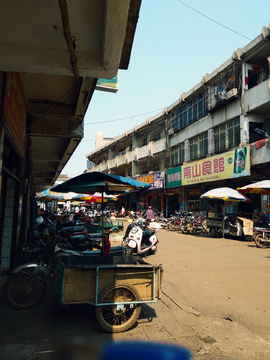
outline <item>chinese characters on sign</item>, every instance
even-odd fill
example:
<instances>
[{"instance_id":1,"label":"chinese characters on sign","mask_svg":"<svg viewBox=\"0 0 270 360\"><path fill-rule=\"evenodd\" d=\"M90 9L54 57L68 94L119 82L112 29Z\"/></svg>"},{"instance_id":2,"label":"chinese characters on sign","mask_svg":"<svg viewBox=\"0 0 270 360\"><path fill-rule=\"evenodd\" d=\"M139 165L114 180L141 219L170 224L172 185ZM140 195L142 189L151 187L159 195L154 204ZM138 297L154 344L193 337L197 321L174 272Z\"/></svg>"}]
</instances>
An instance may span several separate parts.
<instances>
[{"instance_id":1,"label":"chinese characters on sign","mask_svg":"<svg viewBox=\"0 0 270 360\"><path fill-rule=\"evenodd\" d=\"M183 180L188 180L188 183L202 182L207 181L211 181L220 178L215 174L219 174L225 171L224 161L224 157L219 157L221 158L214 159L212 162L208 160L205 161L201 164L195 163L195 164L184 167L183 174Z\"/></svg>"},{"instance_id":2,"label":"chinese characters on sign","mask_svg":"<svg viewBox=\"0 0 270 360\"><path fill-rule=\"evenodd\" d=\"M186 185L207 182L225 179L228 179L234 177L245 176L250 175L250 164L249 147L243 147L245 148L240 148L235 151L231 151L191 163L182 166L182 185ZM239 165L237 168L235 164Z\"/></svg>"},{"instance_id":3,"label":"chinese characters on sign","mask_svg":"<svg viewBox=\"0 0 270 360\"><path fill-rule=\"evenodd\" d=\"M164 171L162 172L158 172L150 174L144 175L139 176L134 178L135 180L147 183L147 184L151 184L151 188L150 186L149 190L160 188L164 188Z\"/></svg>"},{"instance_id":4,"label":"chinese characters on sign","mask_svg":"<svg viewBox=\"0 0 270 360\"><path fill-rule=\"evenodd\" d=\"M182 185L181 176L181 166L180 166L170 169L167 170L167 188L170 188L180 186Z\"/></svg>"}]
</instances>

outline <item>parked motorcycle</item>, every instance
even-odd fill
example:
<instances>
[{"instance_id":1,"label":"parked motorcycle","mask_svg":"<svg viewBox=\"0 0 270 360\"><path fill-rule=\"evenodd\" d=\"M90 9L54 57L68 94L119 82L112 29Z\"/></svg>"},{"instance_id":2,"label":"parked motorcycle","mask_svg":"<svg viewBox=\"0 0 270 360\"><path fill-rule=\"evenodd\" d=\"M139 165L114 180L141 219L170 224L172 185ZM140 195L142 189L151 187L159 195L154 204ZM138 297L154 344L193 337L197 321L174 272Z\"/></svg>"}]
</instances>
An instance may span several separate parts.
<instances>
[{"instance_id":1,"label":"parked motorcycle","mask_svg":"<svg viewBox=\"0 0 270 360\"><path fill-rule=\"evenodd\" d=\"M191 219L189 229L190 234L194 235L206 232L206 230L204 228L202 220L202 217L198 216L198 217Z\"/></svg>"},{"instance_id":2,"label":"parked motorcycle","mask_svg":"<svg viewBox=\"0 0 270 360\"><path fill-rule=\"evenodd\" d=\"M137 221L130 224L127 229L122 243L122 247L130 249L134 255L150 254L154 254L157 250L157 246L158 240L156 233L161 229L161 225L155 222L151 222L147 225L141 221Z\"/></svg>"},{"instance_id":3,"label":"parked motorcycle","mask_svg":"<svg viewBox=\"0 0 270 360\"><path fill-rule=\"evenodd\" d=\"M160 223L161 227L164 228L168 228L169 224L169 219L165 218L164 219L163 213L161 213L155 218L155 222Z\"/></svg>"},{"instance_id":4,"label":"parked motorcycle","mask_svg":"<svg viewBox=\"0 0 270 360\"><path fill-rule=\"evenodd\" d=\"M181 232L185 234L192 233L193 231L193 223L194 217L193 213L189 212L187 213L182 213L180 220L180 228Z\"/></svg>"},{"instance_id":5,"label":"parked motorcycle","mask_svg":"<svg viewBox=\"0 0 270 360\"><path fill-rule=\"evenodd\" d=\"M175 215L170 217L168 225L168 229L171 231L176 231L176 230L180 231L181 229L181 215L176 212Z\"/></svg>"},{"instance_id":6,"label":"parked motorcycle","mask_svg":"<svg viewBox=\"0 0 270 360\"><path fill-rule=\"evenodd\" d=\"M51 271L53 258L55 255L55 247L57 243L57 239L51 239L44 237L43 245L40 238L40 257L39 261L31 263L27 263L19 266L13 271L6 282L4 291L7 302L15 309L30 309L37 305L45 296L47 285L51 278Z\"/></svg>"},{"instance_id":7,"label":"parked motorcycle","mask_svg":"<svg viewBox=\"0 0 270 360\"><path fill-rule=\"evenodd\" d=\"M254 236L253 236L256 246L260 248L265 248L270 247L270 229L255 227L254 230Z\"/></svg>"}]
</instances>

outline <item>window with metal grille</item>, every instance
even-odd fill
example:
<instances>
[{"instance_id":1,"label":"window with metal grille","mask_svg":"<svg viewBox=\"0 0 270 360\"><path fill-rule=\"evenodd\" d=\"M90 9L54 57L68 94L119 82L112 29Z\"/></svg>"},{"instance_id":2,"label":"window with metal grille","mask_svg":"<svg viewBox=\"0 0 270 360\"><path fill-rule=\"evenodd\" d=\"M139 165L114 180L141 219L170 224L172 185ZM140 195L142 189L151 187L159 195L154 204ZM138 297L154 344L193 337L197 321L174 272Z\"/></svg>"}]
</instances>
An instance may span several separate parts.
<instances>
[{"instance_id":1,"label":"window with metal grille","mask_svg":"<svg viewBox=\"0 0 270 360\"><path fill-rule=\"evenodd\" d=\"M240 141L240 119L239 117L228 121L228 122L214 128L215 150L216 153L220 153L225 151L231 148L233 148L239 145Z\"/></svg>"},{"instance_id":2,"label":"window with metal grille","mask_svg":"<svg viewBox=\"0 0 270 360\"><path fill-rule=\"evenodd\" d=\"M208 132L205 132L201 134L192 138L189 140L190 148L190 161L195 160L197 159L206 157L208 153Z\"/></svg>"},{"instance_id":3,"label":"window with metal grille","mask_svg":"<svg viewBox=\"0 0 270 360\"><path fill-rule=\"evenodd\" d=\"M149 142L152 141L156 141L160 139L161 137L161 129L159 128L157 128L155 129L149 133Z\"/></svg>"},{"instance_id":4,"label":"window with metal grille","mask_svg":"<svg viewBox=\"0 0 270 360\"><path fill-rule=\"evenodd\" d=\"M199 120L207 115L206 97L207 93L205 90L188 102L184 104L171 115L171 128L174 128L175 133L176 132Z\"/></svg>"},{"instance_id":5,"label":"window with metal grille","mask_svg":"<svg viewBox=\"0 0 270 360\"><path fill-rule=\"evenodd\" d=\"M171 165L172 167L183 164L184 160L184 143L183 143L178 144L178 145L171 148Z\"/></svg>"}]
</instances>

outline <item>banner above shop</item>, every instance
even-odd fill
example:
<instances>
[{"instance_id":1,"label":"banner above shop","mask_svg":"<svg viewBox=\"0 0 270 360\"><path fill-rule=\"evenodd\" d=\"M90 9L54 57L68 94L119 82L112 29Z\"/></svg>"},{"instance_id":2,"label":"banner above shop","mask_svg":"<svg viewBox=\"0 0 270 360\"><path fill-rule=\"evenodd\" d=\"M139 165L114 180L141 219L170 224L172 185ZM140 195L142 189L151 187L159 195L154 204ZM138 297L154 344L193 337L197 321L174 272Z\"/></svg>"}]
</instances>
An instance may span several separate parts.
<instances>
[{"instance_id":1,"label":"banner above shop","mask_svg":"<svg viewBox=\"0 0 270 360\"><path fill-rule=\"evenodd\" d=\"M138 181L144 182L148 184L151 184L151 187L147 190L160 189L164 188L164 171L160 172L155 172L150 174L144 175L142 175L132 178Z\"/></svg>"},{"instance_id":2,"label":"banner above shop","mask_svg":"<svg viewBox=\"0 0 270 360\"><path fill-rule=\"evenodd\" d=\"M248 146L231 151L217 155L195 162L190 163L182 166L182 185L189 185L199 183L215 181L224 179L241 177L250 175L250 150Z\"/></svg>"},{"instance_id":3,"label":"banner above shop","mask_svg":"<svg viewBox=\"0 0 270 360\"><path fill-rule=\"evenodd\" d=\"M177 187L182 185L181 176L181 166L177 166L179 167L172 168L167 170L167 188Z\"/></svg>"}]
</instances>

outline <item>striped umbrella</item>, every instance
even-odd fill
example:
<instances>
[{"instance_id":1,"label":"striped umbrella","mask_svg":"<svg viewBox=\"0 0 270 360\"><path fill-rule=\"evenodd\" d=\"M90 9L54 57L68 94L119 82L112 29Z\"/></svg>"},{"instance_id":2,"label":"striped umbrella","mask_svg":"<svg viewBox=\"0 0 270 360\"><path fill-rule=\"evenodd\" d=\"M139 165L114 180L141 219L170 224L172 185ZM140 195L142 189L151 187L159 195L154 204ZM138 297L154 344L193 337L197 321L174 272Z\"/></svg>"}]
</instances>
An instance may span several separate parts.
<instances>
[{"instance_id":1,"label":"striped umbrella","mask_svg":"<svg viewBox=\"0 0 270 360\"><path fill-rule=\"evenodd\" d=\"M237 189L238 190L242 193L245 194L252 193L257 194L270 195L270 180L265 180L257 182L256 182Z\"/></svg>"},{"instance_id":2,"label":"striped umbrella","mask_svg":"<svg viewBox=\"0 0 270 360\"><path fill-rule=\"evenodd\" d=\"M220 199L226 201L237 201L235 202L243 201L247 201L247 198L242 194L236 190L228 187L220 187L222 188L218 188L212 189L205 193L201 195L201 198L207 198Z\"/></svg>"}]
</instances>

